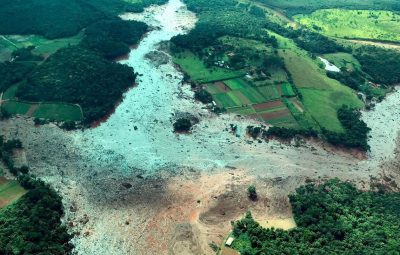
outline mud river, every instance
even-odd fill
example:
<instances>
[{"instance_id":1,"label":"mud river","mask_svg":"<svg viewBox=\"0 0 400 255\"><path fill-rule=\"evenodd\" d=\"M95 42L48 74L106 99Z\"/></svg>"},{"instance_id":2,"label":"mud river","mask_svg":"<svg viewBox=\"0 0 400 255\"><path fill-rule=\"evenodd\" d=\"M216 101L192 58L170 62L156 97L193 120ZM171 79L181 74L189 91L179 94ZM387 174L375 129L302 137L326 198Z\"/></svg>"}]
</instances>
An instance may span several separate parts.
<instances>
[{"instance_id":1,"label":"mud river","mask_svg":"<svg viewBox=\"0 0 400 255\"><path fill-rule=\"evenodd\" d=\"M174 66L159 44L178 34L188 32L195 24L196 18L180 0L171 0L167 5L155 7L150 7L142 14L124 14L121 18L143 20L154 28L130 54L128 59L121 62L131 66L140 74L138 84L126 93L123 100L109 119L95 128L80 131L66 132L51 124L35 128L31 119L17 117L0 123L0 132L22 140L25 148L20 160L28 164L34 174L46 180L61 193L66 210L64 220L75 235L73 240L76 252L83 255L138 254L214 254L207 244L221 241L230 229L230 221L239 218L247 209L251 209L259 220L286 218L292 216L286 196L307 179L319 179L335 177L353 181L361 187L367 186L371 176L390 174L397 178L392 163L396 161L397 135L400 128L400 91L394 92L372 111L363 113L363 118L372 129L370 141L372 148L367 157L360 159L315 141L304 142L298 147L273 141L260 143L253 141L244 134L245 127L255 122L232 115L217 116L204 109L202 105L194 101L190 86L182 83L182 75ZM200 121L189 135L177 135L172 132L172 123L176 117L187 113L196 116ZM258 202L249 202L244 191L249 183L256 183L260 198ZM243 133L238 137L229 132L230 124L238 125ZM148 58L149 53L165 61L157 62Z\"/></svg>"}]
</instances>

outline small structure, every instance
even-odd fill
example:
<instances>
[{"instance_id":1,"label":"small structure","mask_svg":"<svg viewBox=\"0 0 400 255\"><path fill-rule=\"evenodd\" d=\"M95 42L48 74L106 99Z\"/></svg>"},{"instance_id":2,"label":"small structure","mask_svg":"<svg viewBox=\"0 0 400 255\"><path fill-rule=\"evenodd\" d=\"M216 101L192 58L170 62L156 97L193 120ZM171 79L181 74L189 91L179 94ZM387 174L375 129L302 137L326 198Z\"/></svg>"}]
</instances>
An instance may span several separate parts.
<instances>
[{"instance_id":1,"label":"small structure","mask_svg":"<svg viewBox=\"0 0 400 255\"><path fill-rule=\"evenodd\" d=\"M225 245L227 246L231 246L234 240L234 237L229 237L226 242Z\"/></svg>"}]
</instances>

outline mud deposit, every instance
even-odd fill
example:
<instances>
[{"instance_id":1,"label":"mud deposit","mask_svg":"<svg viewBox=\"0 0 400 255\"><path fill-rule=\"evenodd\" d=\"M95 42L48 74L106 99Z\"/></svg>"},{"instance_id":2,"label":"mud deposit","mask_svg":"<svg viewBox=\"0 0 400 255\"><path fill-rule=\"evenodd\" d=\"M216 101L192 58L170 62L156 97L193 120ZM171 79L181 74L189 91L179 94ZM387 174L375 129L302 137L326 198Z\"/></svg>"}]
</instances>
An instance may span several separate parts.
<instances>
[{"instance_id":1,"label":"mud deposit","mask_svg":"<svg viewBox=\"0 0 400 255\"><path fill-rule=\"evenodd\" d=\"M399 179L392 169L398 169L398 157L394 154L400 108L395 106L400 102L400 93L396 92L373 111L365 114L364 118L373 129L370 142L373 147L367 160L361 161L343 152L330 150L325 145L310 141L297 147L273 141L259 143L242 134L238 137L229 131L230 124L238 125L242 131L250 124L259 124L233 115L216 116L194 101L189 86L181 83L182 77L162 51L157 58L158 44L180 33L184 33L194 26L196 19L179 0L172 0L165 6L151 7L141 14L125 14L122 18L142 20L155 27L124 62L141 74L138 86L127 92L124 99L106 122L95 128L83 131L65 132L53 125L35 127L32 120L19 117L0 122L0 131L9 137L21 139L25 147L26 160L34 173L48 182L62 194L66 212L64 219L70 230L76 234L73 240L77 254L87 255L168 254L214 254L208 244L212 242L220 243L231 228L230 221L240 218L246 210L251 209L255 217L261 221L287 219L292 215L287 195L306 181L335 177L353 181L361 187L368 187L370 177L384 175ZM172 123L178 117L187 112L201 120L188 135L177 135L172 132ZM245 194L249 184L255 184L260 198L255 202L250 201ZM385 123L392 120L390 132L380 135Z\"/></svg>"}]
</instances>

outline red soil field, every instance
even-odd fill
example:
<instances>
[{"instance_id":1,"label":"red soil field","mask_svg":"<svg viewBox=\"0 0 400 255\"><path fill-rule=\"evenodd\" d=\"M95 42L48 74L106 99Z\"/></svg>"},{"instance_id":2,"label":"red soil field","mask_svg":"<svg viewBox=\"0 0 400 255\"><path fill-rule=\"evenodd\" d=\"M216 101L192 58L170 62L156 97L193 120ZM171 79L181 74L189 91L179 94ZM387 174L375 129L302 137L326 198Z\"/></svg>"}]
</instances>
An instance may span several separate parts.
<instances>
[{"instance_id":1,"label":"red soil field","mask_svg":"<svg viewBox=\"0 0 400 255\"><path fill-rule=\"evenodd\" d=\"M253 108L257 111L261 111L281 106L284 106L284 104L279 100L275 101L274 101L253 105Z\"/></svg>"}]
</instances>

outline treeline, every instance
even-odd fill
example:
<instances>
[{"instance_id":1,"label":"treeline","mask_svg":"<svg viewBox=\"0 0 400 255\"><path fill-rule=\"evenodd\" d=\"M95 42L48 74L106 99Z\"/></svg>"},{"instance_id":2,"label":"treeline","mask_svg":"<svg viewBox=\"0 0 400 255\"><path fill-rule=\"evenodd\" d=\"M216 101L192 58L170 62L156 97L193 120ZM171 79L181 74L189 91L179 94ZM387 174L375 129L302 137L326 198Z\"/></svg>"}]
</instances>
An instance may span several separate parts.
<instances>
[{"instance_id":1,"label":"treeline","mask_svg":"<svg viewBox=\"0 0 400 255\"><path fill-rule=\"evenodd\" d=\"M236 238L232 246L243 255L268 254L272 255L313 254L343 254L354 255L397 254L400 250L400 217L400 194L357 190L354 185L334 179L320 185L308 184L297 189L295 194L289 196L297 227L288 231L277 229L263 229L252 217L248 212L245 218L234 223L233 228L233 234Z\"/></svg>"},{"instance_id":2,"label":"treeline","mask_svg":"<svg viewBox=\"0 0 400 255\"><path fill-rule=\"evenodd\" d=\"M349 71L344 68L342 68L340 72L332 72L328 71L327 74L328 77L334 79L338 80L341 83L357 91L361 91L360 87L367 82L363 75L360 71L356 70Z\"/></svg>"},{"instance_id":3,"label":"treeline","mask_svg":"<svg viewBox=\"0 0 400 255\"><path fill-rule=\"evenodd\" d=\"M259 14L255 12L251 12L244 6L236 6L236 1L230 0L220 0L204 1L184 0L188 7L188 8L198 14L199 20L196 25L187 35L179 35L171 39L171 40L176 47L187 49L197 53L210 46L216 45L219 37L227 35L257 40L259 40L267 44L277 45L277 41L275 37L268 35L263 29L267 19L260 18Z\"/></svg>"},{"instance_id":4,"label":"treeline","mask_svg":"<svg viewBox=\"0 0 400 255\"><path fill-rule=\"evenodd\" d=\"M322 128L322 132L326 140L330 143L334 145L340 145L351 148L359 148L365 151L369 150L368 139L368 133L370 129L365 122L361 120L361 114L358 110L351 108L347 106L343 106L337 111L337 116L342 125L345 130L344 133L333 132Z\"/></svg>"},{"instance_id":5,"label":"treeline","mask_svg":"<svg viewBox=\"0 0 400 255\"><path fill-rule=\"evenodd\" d=\"M365 122L361 120L361 114L359 110L351 108L345 105L337 111L337 116L344 129L344 132L334 132L322 127L321 130L316 130L311 128L307 129L297 129L273 126L266 129L263 127L247 126L247 133L256 140L259 136L266 139L275 138L289 140L297 136L308 138L315 137L319 137L334 145L342 146L348 148L356 148L365 151L369 150L368 139L368 134L370 129Z\"/></svg>"},{"instance_id":6,"label":"treeline","mask_svg":"<svg viewBox=\"0 0 400 255\"><path fill-rule=\"evenodd\" d=\"M22 187L29 191L16 202L4 208L0 209L0 254L44 254L61 255L70 254L73 247L69 242L72 237L61 223L61 218L63 214L63 208L60 196L52 189L48 185L28 174L29 169L25 166L20 168L16 168L12 159L13 150L22 148L22 143L18 140L6 140L0 135L0 159L11 172L18 177L18 181Z\"/></svg>"},{"instance_id":7,"label":"treeline","mask_svg":"<svg viewBox=\"0 0 400 255\"><path fill-rule=\"evenodd\" d=\"M294 40L298 46L310 52L319 54L323 54L339 52L347 52L347 49L340 45L335 42L327 37L317 33L305 30L298 30L298 35Z\"/></svg>"},{"instance_id":8,"label":"treeline","mask_svg":"<svg viewBox=\"0 0 400 255\"><path fill-rule=\"evenodd\" d=\"M134 84L136 76L132 68L121 64L108 61L94 51L86 49L80 46L73 46L61 49L47 59L44 63L37 67L19 87L16 94L18 98L29 101L40 102L66 102L80 105L83 109L84 115L84 122L88 124L104 116L114 108L116 102L122 99L122 95L126 89Z\"/></svg>"},{"instance_id":9,"label":"treeline","mask_svg":"<svg viewBox=\"0 0 400 255\"><path fill-rule=\"evenodd\" d=\"M5 63L0 63L0 93L6 91L10 86L23 80L28 73L35 67L35 64L31 63L8 62L3 62Z\"/></svg>"},{"instance_id":10,"label":"treeline","mask_svg":"<svg viewBox=\"0 0 400 255\"><path fill-rule=\"evenodd\" d=\"M400 83L400 53L396 51L372 46L364 46L359 48L354 51L354 55L362 65L362 70L366 73L371 76L373 82L388 85L392 85Z\"/></svg>"},{"instance_id":11,"label":"treeline","mask_svg":"<svg viewBox=\"0 0 400 255\"><path fill-rule=\"evenodd\" d=\"M46 184L39 180L37 180L28 175L23 175L19 177L20 184L29 191L15 203L7 207L0 210L0 254L44 254L61 255L70 254L73 247L69 242L72 236L68 234L66 227L62 225L61 220L63 213L63 208L60 196Z\"/></svg>"},{"instance_id":12,"label":"treeline","mask_svg":"<svg viewBox=\"0 0 400 255\"><path fill-rule=\"evenodd\" d=\"M112 59L126 54L130 52L130 46L138 43L141 38L148 30L148 26L144 22L130 21L125 21L118 18L113 18L111 19L103 20L90 25L85 31L85 35L81 43L83 46L96 51L108 59Z\"/></svg>"},{"instance_id":13,"label":"treeline","mask_svg":"<svg viewBox=\"0 0 400 255\"><path fill-rule=\"evenodd\" d=\"M131 2L122 0L30 0L18 1L0 0L0 34L36 34L44 36L50 39L72 36L76 34L84 28L99 20L106 19L113 17L122 12L129 11L142 12L144 7L154 3L159 4L167 2L166 0L147 0Z\"/></svg>"}]
</instances>

